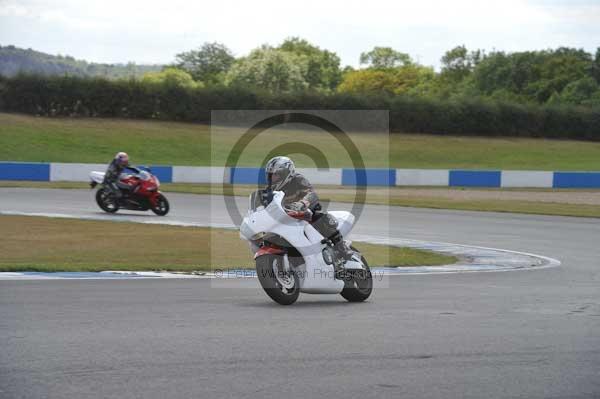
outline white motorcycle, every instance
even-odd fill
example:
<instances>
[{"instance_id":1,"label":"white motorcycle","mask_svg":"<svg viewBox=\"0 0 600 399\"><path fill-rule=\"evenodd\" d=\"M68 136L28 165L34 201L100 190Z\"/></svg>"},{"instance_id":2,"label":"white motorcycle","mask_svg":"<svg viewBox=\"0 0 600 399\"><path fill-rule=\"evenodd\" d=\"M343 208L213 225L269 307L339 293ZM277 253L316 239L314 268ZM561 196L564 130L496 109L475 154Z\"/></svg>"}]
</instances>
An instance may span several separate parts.
<instances>
[{"instance_id":1,"label":"white motorcycle","mask_svg":"<svg viewBox=\"0 0 600 399\"><path fill-rule=\"evenodd\" d=\"M339 294L350 302L362 302L370 296L373 287L372 276L366 260L355 247L350 247L353 252L352 257L346 260L336 254L331 241L325 238L297 212L285 209L281 203L285 195L282 191L258 190L251 195L248 213L240 227L240 236L249 242L256 264L257 276L265 292L276 302L283 305L293 304L297 299L300 292L315 294ZM347 236L353 225L355 217L350 213L345 211L328 212L339 222L337 228L343 236Z\"/></svg>"}]
</instances>

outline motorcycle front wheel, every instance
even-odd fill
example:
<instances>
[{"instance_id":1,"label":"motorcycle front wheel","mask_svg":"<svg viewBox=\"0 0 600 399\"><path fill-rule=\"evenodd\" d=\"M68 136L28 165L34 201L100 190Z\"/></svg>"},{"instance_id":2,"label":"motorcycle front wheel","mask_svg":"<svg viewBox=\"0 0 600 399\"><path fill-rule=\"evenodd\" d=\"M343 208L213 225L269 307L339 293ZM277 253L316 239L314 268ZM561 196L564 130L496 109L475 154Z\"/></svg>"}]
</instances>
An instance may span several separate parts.
<instances>
[{"instance_id":1,"label":"motorcycle front wheel","mask_svg":"<svg viewBox=\"0 0 600 399\"><path fill-rule=\"evenodd\" d=\"M262 287L269 297L279 304L284 305L291 305L297 300L300 292L299 281L297 274L293 271L285 272L283 269L283 257L276 255L264 255L256 258L256 269L257 275Z\"/></svg>"},{"instance_id":2,"label":"motorcycle front wheel","mask_svg":"<svg viewBox=\"0 0 600 399\"><path fill-rule=\"evenodd\" d=\"M119 206L117 200L113 194L109 191L101 187L96 193L96 201L99 207L106 212L110 213L114 213L119 210Z\"/></svg>"},{"instance_id":3,"label":"motorcycle front wheel","mask_svg":"<svg viewBox=\"0 0 600 399\"><path fill-rule=\"evenodd\" d=\"M155 214L160 216L164 216L168 213L170 209L170 205L168 201L164 195L160 194L159 194L156 201L156 206L151 207L151 209Z\"/></svg>"}]
</instances>

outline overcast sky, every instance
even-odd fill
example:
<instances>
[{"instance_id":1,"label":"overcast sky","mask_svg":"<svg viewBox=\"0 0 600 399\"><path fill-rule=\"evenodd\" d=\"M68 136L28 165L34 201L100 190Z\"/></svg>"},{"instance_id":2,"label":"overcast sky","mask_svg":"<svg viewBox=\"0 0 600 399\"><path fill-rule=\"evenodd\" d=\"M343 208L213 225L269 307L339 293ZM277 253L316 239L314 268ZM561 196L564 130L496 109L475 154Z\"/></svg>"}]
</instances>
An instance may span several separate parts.
<instances>
[{"instance_id":1,"label":"overcast sky","mask_svg":"<svg viewBox=\"0 0 600 399\"><path fill-rule=\"evenodd\" d=\"M361 52L376 46L389 46L409 54L423 64L437 66L444 51L463 43L470 49L517 51L565 46L584 48L592 53L600 44L600 0L506 0L493 2L462 0L454 1L310 0L287 2L283 0L251 1L211 0L206 2L198 1L109 0L97 1L75 0L0 0L0 45L12 45L98 62L169 63L176 53L195 48L206 41L223 42L238 56L247 54L251 49L265 43L276 45L288 36L299 36L338 54L344 64L356 66Z\"/></svg>"}]
</instances>

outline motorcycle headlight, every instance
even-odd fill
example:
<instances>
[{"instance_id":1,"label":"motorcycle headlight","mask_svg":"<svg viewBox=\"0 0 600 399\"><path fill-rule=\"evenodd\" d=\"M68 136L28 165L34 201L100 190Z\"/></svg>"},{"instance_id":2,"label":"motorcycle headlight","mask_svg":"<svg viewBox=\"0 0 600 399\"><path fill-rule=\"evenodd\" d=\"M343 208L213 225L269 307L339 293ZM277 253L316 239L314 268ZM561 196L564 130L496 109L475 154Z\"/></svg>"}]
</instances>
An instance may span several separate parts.
<instances>
[{"instance_id":1,"label":"motorcycle headlight","mask_svg":"<svg viewBox=\"0 0 600 399\"><path fill-rule=\"evenodd\" d=\"M159 187L160 187L160 182L158 178L158 177L155 176L156 186Z\"/></svg>"}]
</instances>

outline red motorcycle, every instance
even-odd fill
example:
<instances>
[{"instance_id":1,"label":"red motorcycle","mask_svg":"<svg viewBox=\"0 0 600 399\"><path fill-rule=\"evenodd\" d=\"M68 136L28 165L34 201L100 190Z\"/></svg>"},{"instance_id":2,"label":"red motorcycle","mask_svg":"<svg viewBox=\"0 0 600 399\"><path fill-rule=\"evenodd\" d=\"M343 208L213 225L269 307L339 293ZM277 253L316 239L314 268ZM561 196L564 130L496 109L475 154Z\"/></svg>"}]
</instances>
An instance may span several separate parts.
<instances>
[{"instance_id":1,"label":"red motorcycle","mask_svg":"<svg viewBox=\"0 0 600 399\"><path fill-rule=\"evenodd\" d=\"M113 191L104 184L104 172L100 172L94 171L90 173L91 182L90 183L91 188L95 188L98 184L100 187L96 193L96 201L99 207L106 212L110 213L114 213L121 209L140 211L152 210L156 215L163 216L169 212L170 206L166 197L158 190L160 186L159 179L148 171L131 167L126 168L133 173L122 173L119 177L118 187L121 195L119 196L115 195Z\"/></svg>"}]
</instances>

